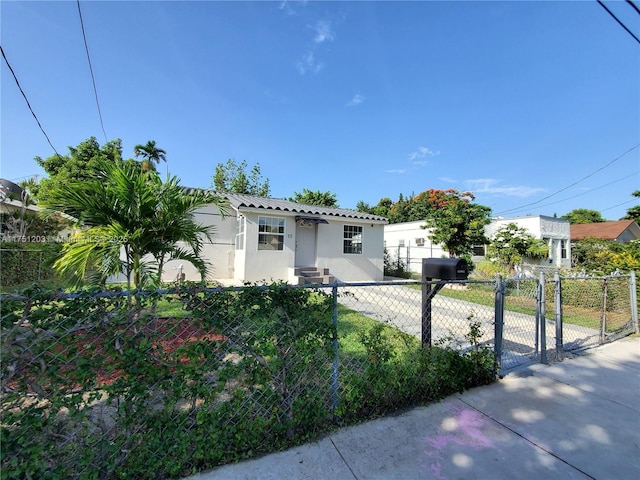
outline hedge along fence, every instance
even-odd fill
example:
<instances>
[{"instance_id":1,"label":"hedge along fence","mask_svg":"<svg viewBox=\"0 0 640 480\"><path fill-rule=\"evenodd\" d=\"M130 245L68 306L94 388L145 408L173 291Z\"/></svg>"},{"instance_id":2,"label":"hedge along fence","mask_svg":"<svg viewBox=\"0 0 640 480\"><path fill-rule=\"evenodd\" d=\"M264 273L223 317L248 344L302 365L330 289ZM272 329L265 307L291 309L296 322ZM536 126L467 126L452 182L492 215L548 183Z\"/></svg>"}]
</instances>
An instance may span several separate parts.
<instances>
[{"instance_id":1,"label":"hedge along fence","mask_svg":"<svg viewBox=\"0 0 640 480\"><path fill-rule=\"evenodd\" d=\"M32 282L49 280L55 277L54 272L49 264L51 259L57 255L61 248L61 244L57 243L14 243L2 242L0 245L0 285L5 286L12 286L28 284Z\"/></svg>"},{"instance_id":2,"label":"hedge along fence","mask_svg":"<svg viewBox=\"0 0 640 480\"><path fill-rule=\"evenodd\" d=\"M136 295L102 292L57 296L32 289L23 298L4 296L0 303L2 334L2 478L178 478L207 468L296 444L345 422L359 421L406 405L421 404L477 384L494 380L493 353L477 347L462 355L450 348L421 349L414 338L338 306L335 288L332 294L275 284L234 289L201 290L189 288L165 294Z\"/></svg>"}]
</instances>

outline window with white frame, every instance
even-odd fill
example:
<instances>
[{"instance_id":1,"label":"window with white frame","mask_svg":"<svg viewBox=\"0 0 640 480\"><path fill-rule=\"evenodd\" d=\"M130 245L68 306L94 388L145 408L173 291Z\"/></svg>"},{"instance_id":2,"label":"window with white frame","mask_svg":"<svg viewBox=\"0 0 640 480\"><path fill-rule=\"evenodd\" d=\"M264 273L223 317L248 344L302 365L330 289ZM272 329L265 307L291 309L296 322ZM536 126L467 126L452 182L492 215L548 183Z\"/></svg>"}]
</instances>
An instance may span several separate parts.
<instances>
[{"instance_id":1,"label":"window with white frame","mask_svg":"<svg viewBox=\"0 0 640 480\"><path fill-rule=\"evenodd\" d=\"M276 217L259 217L258 232L258 250L278 250L282 251L284 248L285 224L285 219Z\"/></svg>"},{"instance_id":2,"label":"window with white frame","mask_svg":"<svg viewBox=\"0 0 640 480\"><path fill-rule=\"evenodd\" d=\"M363 231L362 226L344 225L343 244L343 253L348 254L362 254L362 239Z\"/></svg>"},{"instance_id":3,"label":"window with white frame","mask_svg":"<svg viewBox=\"0 0 640 480\"><path fill-rule=\"evenodd\" d=\"M245 232L245 217L241 215L238 215L237 219L235 245L236 250L244 250Z\"/></svg>"},{"instance_id":4,"label":"window with white frame","mask_svg":"<svg viewBox=\"0 0 640 480\"><path fill-rule=\"evenodd\" d=\"M566 259L567 257L567 241L565 240L561 240L561 257L562 259Z\"/></svg>"}]
</instances>

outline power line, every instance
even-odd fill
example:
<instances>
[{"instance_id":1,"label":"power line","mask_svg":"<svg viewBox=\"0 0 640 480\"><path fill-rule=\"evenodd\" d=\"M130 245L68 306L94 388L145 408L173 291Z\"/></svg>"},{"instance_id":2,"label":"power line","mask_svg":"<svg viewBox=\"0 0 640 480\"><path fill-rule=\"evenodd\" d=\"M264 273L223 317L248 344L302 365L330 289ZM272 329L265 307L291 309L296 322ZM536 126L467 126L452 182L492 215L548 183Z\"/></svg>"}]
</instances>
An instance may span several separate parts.
<instances>
[{"instance_id":1,"label":"power line","mask_svg":"<svg viewBox=\"0 0 640 480\"><path fill-rule=\"evenodd\" d=\"M105 141L108 142L108 139L105 130L101 110L99 102L98 97L94 74L90 57L89 52L85 31L82 14L80 6L80 2L81 1L77 0L77 5L80 21L85 48L87 56L88 63L93 86L94 93L101 126L103 133L105 137Z\"/></svg>"},{"instance_id":2,"label":"power line","mask_svg":"<svg viewBox=\"0 0 640 480\"><path fill-rule=\"evenodd\" d=\"M558 204L581 196L591 194L596 191L611 185L622 181L628 179L632 175L639 173L637 172L630 172L630 173L622 177L584 192L556 201L544 204L538 207L545 207ZM514 212L526 209L522 208L520 209L513 209L508 211Z\"/></svg>"},{"instance_id":3,"label":"power line","mask_svg":"<svg viewBox=\"0 0 640 480\"><path fill-rule=\"evenodd\" d=\"M640 16L640 9L630 0L626 0L626 1Z\"/></svg>"},{"instance_id":4,"label":"power line","mask_svg":"<svg viewBox=\"0 0 640 480\"><path fill-rule=\"evenodd\" d=\"M626 151L621 155L615 158L600 168L590 174L575 182L535 202L529 203L521 206L496 213L498 215L515 211L518 211L530 206L536 205L574 186L591 177L604 169L620 159L632 151L640 147L640 144L638 144Z\"/></svg>"},{"instance_id":5,"label":"power line","mask_svg":"<svg viewBox=\"0 0 640 480\"><path fill-rule=\"evenodd\" d=\"M603 4L601 0L597 0L597 1L609 14L615 21L633 37L636 41L636 42L640 43L640 39L629 30L607 7ZM635 9L635 5L632 4L634 7Z\"/></svg>"},{"instance_id":6,"label":"power line","mask_svg":"<svg viewBox=\"0 0 640 480\"><path fill-rule=\"evenodd\" d=\"M31 106L24 91L23 90L13 69L9 62L1 45L0 44L0 49L3 58L7 66L12 74L18 88L26 102L28 107L36 122L46 139L49 144L57 156L60 157L59 153L57 151L53 145L49 137L42 126L39 120Z\"/></svg>"},{"instance_id":7,"label":"power line","mask_svg":"<svg viewBox=\"0 0 640 480\"><path fill-rule=\"evenodd\" d=\"M617 208L617 207L631 203L632 203L636 200L631 200L624 202L602 210L600 211L602 212L613 209L613 208Z\"/></svg>"}]
</instances>

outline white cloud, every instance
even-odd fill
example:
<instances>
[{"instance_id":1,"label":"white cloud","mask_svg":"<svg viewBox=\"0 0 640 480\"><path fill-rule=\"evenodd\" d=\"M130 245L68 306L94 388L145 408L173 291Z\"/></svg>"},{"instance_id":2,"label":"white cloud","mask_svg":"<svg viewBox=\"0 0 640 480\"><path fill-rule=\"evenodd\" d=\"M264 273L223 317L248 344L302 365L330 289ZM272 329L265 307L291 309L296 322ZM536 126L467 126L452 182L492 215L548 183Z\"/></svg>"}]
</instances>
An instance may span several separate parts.
<instances>
[{"instance_id":1,"label":"white cloud","mask_svg":"<svg viewBox=\"0 0 640 480\"><path fill-rule=\"evenodd\" d=\"M420 161L419 159L430 157L433 157L440 154L440 151L434 151L428 148L429 147L420 146L413 152L408 155L409 160L410 160L417 164L425 165L428 162L424 161Z\"/></svg>"},{"instance_id":2,"label":"white cloud","mask_svg":"<svg viewBox=\"0 0 640 480\"><path fill-rule=\"evenodd\" d=\"M402 174L406 172L406 169L391 169L389 170L385 170L385 173L398 174Z\"/></svg>"},{"instance_id":3,"label":"white cloud","mask_svg":"<svg viewBox=\"0 0 640 480\"><path fill-rule=\"evenodd\" d=\"M314 42L319 44L327 41L331 41L335 39L335 34L332 30L330 25L327 21L323 20L318 20L312 28L316 31L315 32Z\"/></svg>"},{"instance_id":4,"label":"white cloud","mask_svg":"<svg viewBox=\"0 0 640 480\"><path fill-rule=\"evenodd\" d=\"M356 106L364 102L365 98L365 97L359 94L356 94L347 104L348 107L355 106Z\"/></svg>"},{"instance_id":5,"label":"white cloud","mask_svg":"<svg viewBox=\"0 0 640 480\"><path fill-rule=\"evenodd\" d=\"M303 57L296 65L297 68L300 74L303 75L309 72L312 73L317 73L323 68L324 64L316 61L315 57L313 52L309 52L303 56Z\"/></svg>"},{"instance_id":6,"label":"white cloud","mask_svg":"<svg viewBox=\"0 0 640 480\"><path fill-rule=\"evenodd\" d=\"M457 180L450 177L439 177L439 181L440 180L447 183L458 183L458 181Z\"/></svg>"},{"instance_id":7,"label":"white cloud","mask_svg":"<svg viewBox=\"0 0 640 480\"><path fill-rule=\"evenodd\" d=\"M510 196L522 198L530 197L538 193L546 191L546 189L541 187L519 186L503 186L499 185L499 180L491 178L481 178L477 179L473 179L465 180L465 183L470 190L474 193L486 193L498 196Z\"/></svg>"}]
</instances>

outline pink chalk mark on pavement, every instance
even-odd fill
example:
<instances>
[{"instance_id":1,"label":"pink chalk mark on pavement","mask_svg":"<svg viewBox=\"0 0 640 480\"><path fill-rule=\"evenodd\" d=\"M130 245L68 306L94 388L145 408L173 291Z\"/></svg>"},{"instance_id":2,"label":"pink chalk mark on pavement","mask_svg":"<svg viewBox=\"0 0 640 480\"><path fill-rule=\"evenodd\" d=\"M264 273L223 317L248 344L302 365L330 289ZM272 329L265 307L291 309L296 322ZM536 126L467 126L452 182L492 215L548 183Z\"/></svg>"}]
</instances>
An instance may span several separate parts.
<instances>
[{"instance_id":1,"label":"pink chalk mark on pavement","mask_svg":"<svg viewBox=\"0 0 640 480\"><path fill-rule=\"evenodd\" d=\"M474 410L463 408L452 411L452 416L454 420L455 428L453 431L434 436L426 439L427 447L425 454L435 460L429 465L429 469L437 480L447 480L442 471L443 467L442 461L443 457L442 449L450 445L457 445L469 447L474 449L495 448L491 439L484 434L482 430L486 423L486 419L478 412Z\"/></svg>"}]
</instances>

